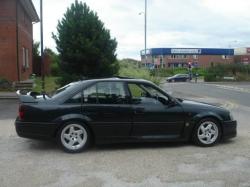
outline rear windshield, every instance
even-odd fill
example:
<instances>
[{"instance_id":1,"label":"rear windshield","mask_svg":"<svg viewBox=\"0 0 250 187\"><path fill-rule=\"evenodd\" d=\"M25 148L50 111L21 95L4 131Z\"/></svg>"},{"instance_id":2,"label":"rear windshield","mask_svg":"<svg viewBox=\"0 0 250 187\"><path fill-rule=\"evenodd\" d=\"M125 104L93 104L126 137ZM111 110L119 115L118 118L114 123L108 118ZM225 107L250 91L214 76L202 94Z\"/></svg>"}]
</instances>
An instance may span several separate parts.
<instances>
[{"instance_id":1,"label":"rear windshield","mask_svg":"<svg viewBox=\"0 0 250 187\"><path fill-rule=\"evenodd\" d=\"M61 97L62 96L66 94L66 95L71 93L72 92L78 87L81 85L80 82L73 82L75 83L71 83L64 86L58 89L52 94L52 98L56 99Z\"/></svg>"}]
</instances>

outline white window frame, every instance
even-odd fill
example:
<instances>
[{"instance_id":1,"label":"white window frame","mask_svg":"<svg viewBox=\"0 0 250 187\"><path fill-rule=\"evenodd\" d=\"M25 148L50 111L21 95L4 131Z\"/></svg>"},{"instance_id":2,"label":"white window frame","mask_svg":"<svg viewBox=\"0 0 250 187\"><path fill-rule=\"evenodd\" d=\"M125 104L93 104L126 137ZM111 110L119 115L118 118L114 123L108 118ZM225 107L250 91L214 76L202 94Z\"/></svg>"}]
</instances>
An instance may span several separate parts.
<instances>
[{"instance_id":1,"label":"white window frame","mask_svg":"<svg viewBox=\"0 0 250 187\"><path fill-rule=\"evenodd\" d=\"M26 47L25 52L25 68L27 68L28 70L29 66L29 51Z\"/></svg>"},{"instance_id":2,"label":"white window frame","mask_svg":"<svg viewBox=\"0 0 250 187\"><path fill-rule=\"evenodd\" d=\"M24 69L26 65L26 56L25 49L26 48L22 47L22 65Z\"/></svg>"}]
</instances>

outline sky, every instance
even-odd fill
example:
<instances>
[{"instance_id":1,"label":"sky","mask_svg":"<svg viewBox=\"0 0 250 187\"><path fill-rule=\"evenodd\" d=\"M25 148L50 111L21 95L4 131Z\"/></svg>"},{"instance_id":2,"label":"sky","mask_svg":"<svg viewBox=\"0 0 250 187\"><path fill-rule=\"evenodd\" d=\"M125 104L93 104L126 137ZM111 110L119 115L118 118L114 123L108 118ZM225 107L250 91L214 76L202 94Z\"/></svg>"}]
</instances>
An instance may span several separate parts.
<instances>
[{"instance_id":1,"label":"sky","mask_svg":"<svg viewBox=\"0 0 250 187\"><path fill-rule=\"evenodd\" d=\"M147 48L170 47L189 47L200 48L205 47L220 48L250 47L250 0L148 0L147 43ZM144 15L139 13L144 12L144 6L145 0L85 0L88 6L97 13L99 17L104 23L106 28L110 30L111 37L116 39L118 43L117 52L118 59L129 58L140 59L140 50L144 50ZM56 51L56 45L52 37L52 32L57 33L56 27L58 23L62 18L67 9L76 0L43 0L44 16L44 46ZM34 41L40 41L40 23L34 24ZM32 0L39 15L39 4L40 0Z\"/></svg>"}]
</instances>

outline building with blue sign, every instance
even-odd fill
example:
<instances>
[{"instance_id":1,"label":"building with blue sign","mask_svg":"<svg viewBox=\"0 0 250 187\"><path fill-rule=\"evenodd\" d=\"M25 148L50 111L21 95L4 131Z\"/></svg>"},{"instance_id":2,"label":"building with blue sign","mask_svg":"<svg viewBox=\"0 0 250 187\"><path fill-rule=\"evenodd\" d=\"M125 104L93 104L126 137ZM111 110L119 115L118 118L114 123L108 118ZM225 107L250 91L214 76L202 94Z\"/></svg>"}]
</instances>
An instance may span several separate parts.
<instances>
[{"instance_id":1,"label":"building with blue sign","mask_svg":"<svg viewBox=\"0 0 250 187\"><path fill-rule=\"evenodd\" d=\"M209 48L151 48L153 49L148 49L146 52L146 59L145 56L145 50L141 51L141 61L142 65L147 67L154 68L161 68L182 67L187 67L189 63L190 64L194 67L208 67L217 64L224 64L233 63L234 61L234 49Z\"/></svg>"}]
</instances>

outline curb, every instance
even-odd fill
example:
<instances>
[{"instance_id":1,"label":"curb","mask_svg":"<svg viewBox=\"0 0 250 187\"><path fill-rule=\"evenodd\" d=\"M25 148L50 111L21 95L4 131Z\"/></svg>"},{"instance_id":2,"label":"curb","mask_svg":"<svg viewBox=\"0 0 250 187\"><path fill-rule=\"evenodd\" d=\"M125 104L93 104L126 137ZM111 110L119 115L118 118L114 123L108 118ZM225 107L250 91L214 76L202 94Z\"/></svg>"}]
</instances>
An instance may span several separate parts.
<instances>
[{"instance_id":1,"label":"curb","mask_svg":"<svg viewBox=\"0 0 250 187\"><path fill-rule=\"evenodd\" d=\"M18 95L14 92L0 92L0 100L7 99L18 99Z\"/></svg>"},{"instance_id":2,"label":"curb","mask_svg":"<svg viewBox=\"0 0 250 187\"><path fill-rule=\"evenodd\" d=\"M18 97L14 96L0 96L0 100L18 100Z\"/></svg>"}]
</instances>

